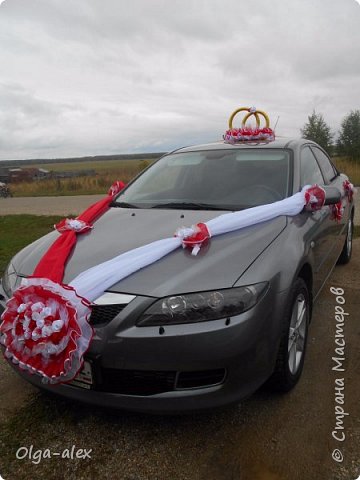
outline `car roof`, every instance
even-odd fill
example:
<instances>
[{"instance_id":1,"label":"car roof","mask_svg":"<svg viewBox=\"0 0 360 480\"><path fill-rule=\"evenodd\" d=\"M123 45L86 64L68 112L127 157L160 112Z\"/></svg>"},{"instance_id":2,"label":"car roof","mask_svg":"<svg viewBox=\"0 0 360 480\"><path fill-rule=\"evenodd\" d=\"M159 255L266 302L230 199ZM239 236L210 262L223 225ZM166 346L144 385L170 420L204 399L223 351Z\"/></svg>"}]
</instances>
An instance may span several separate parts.
<instances>
[{"instance_id":1,"label":"car roof","mask_svg":"<svg viewBox=\"0 0 360 480\"><path fill-rule=\"evenodd\" d=\"M309 140L299 138L295 138L277 137L274 141L266 142L247 142L232 144L222 141L205 144L183 147L170 153L181 153L198 151L215 150L225 150L241 149L258 148L271 149L278 148L285 149L285 148L294 150L300 148L304 144L317 144Z\"/></svg>"}]
</instances>

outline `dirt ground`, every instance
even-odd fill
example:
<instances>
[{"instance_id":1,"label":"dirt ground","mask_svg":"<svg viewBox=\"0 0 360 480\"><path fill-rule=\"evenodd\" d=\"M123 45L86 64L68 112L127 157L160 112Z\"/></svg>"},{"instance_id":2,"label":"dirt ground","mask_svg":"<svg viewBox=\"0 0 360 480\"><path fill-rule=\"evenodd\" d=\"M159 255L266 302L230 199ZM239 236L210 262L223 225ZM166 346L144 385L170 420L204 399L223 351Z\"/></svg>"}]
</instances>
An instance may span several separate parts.
<instances>
[{"instance_id":1,"label":"dirt ground","mask_svg":"<svg viewBox=\"0 0 360 480\"><path fill-rule=\"evenodd\" d=\"M180 417L169 417L138 415L85 406L40 394L22 379L1 359L0 364L0 450L0 472L5 480L21 480L25 478L75 479L178 480L354 480L360 476L360 350L359 346L360 336L359 312L360 308L360 238L354 241L353 258L348 266L337 266L325 286L315 306L308 342L308 350L302 379L295 389L287 395L273 395L263 388L241 404L218 411ZM92 450L91 460L44 459L37 465L26 459L16 459L16 451L20 446L57 450L74 445ZM337 357L335 307L339 305L336 296L330 291L331 287L344 289L342 307L347 314L344 327L345 343L342 365L345 371L336 371L333 357ZM77 213L71 203L68 211L57 211L47 200L43 203L49 210L42 213ZM336 418L335 406L342 407L346 415ZM335 395L340 392L343 404L335 403ZM8 206L21 199L6 199ZM335 461L333 457L343 457L343 461ZM60 204L57 198L53 205Z\"/></svg>"},{"instance_id":2,"label":"dirt ground","mask_svg":"<svg viewBox=\"0 0 360 480\"><path fill-rule=\"evenodd\" d=\"M44 197L26 197L4 198L0 198L0 215L21 214L56 215L60 215L79 214L91 204L104 197L104 195L80 195L78 196Z\"/></svg>"}]
</instances>

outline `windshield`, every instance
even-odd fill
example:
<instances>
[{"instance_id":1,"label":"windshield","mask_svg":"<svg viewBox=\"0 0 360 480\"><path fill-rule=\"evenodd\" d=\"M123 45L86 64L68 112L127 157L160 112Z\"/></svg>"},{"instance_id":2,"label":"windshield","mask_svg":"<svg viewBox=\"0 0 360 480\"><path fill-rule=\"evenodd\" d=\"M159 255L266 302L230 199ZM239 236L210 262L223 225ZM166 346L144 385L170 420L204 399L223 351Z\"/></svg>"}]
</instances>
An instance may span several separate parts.
<instances>
[{"instance_id":1,"label":"windshield","mask_svg":"<svg viewBox=\"0 0 360 480\"><path fill-rule=\"evenodd\" d=\"M148 208L176 208L237 210L273 202L284 198L289 195L290 157L288 150L259 149L201 151L170 154L162 158L147 170L119 195L113 205L121 207Z\"/></svg>"}]
</instances>

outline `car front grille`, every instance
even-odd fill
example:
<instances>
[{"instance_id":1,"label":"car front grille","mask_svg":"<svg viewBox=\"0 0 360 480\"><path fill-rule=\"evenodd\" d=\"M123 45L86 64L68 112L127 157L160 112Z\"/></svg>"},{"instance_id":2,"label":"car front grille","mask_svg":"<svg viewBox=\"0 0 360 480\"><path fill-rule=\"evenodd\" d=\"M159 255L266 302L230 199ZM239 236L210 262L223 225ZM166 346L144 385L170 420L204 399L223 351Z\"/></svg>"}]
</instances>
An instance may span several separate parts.
<instances>
[{"instance_id":1,"label":"car front grille","mask_svg":"<svg viewBox=\"0 0 360 480\"><path fill-rule=\"evenodd\" d=\"M94 326L105 324L107 324L115 318L126 306L126 304L110 304L106 305L92 305L92 312L90 318L89 323Z\"/></svg>"},{"instance_id":2,"label":"car front grille","mask_svg":"<svg viewBox=\"0 0 360 480\"><path fill-rule=\"evenodd\" d=\"M101 381L96 385L95 389L99 391L128 395L133 395L146 396L178 390L206 387L221 384L225 380L226 372L225 368L211 370L188 372L164 371L123 370L106 368L101 368L100 375Z\"/></svg>"}]
</instances>

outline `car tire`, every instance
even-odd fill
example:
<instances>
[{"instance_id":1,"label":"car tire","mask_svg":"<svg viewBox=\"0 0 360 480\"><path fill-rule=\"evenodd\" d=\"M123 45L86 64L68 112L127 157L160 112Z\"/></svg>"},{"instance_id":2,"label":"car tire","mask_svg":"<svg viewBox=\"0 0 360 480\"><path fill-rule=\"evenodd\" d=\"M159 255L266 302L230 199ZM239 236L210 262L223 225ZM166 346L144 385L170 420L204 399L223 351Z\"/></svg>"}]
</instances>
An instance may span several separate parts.
<instances>
[{"instance_id":1,"label":"car tire","mask_svg":"<svg viewBox=\"0 0 360 480\"><path fill-rule=\"evenodd\" d=\"M299 380L302 373L306 349L307 338L310 315L310 304L308 288L305 282L302 278L298 278L293 285L286 311L284 328L276 361L274 372L268 381L268 385L271 390L281 392L288 392L296 385Z\"/></svg>"},{"instance_id":2,"label":"car tire","mask_svg":"<svg viewBox=\"0 0 360 480\"><path fill-rule=\"evenodd\" d=\"M337 263L340 264L346 264L350 261L352 252L352 248L353 230L354 226L353 223L353 215L350 215L350 217L347 226L347 232L345 242L341 253Z\"/></svg>"}]
</instances>

